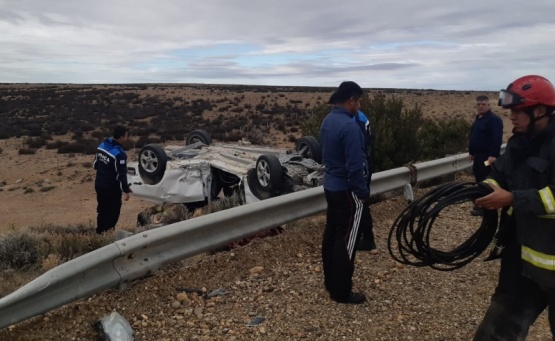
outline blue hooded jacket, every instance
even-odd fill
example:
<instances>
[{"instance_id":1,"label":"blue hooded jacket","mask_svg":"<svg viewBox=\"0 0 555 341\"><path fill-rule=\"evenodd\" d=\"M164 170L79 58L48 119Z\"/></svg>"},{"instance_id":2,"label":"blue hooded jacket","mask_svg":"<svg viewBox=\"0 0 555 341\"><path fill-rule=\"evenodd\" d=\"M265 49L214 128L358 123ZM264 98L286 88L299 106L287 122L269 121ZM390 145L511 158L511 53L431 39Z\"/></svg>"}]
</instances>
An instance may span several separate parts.
<instances>
[{"instance_id":1,"label":"blue hooded jacket","mask_svg":"<svg viewBox=\"0 0 555 341\"><path fill-rule=\"evenodd\" d=\"M345 109L338 107L334 107L331 112L327 115L322 124L320 130L323 157L325 168L324 185L324 189L332 192L336 192L348 190L353 192L360 198L365 198L369 196L369 189L367 180L369 175L369 171L365 151L365 138L359 126L353 118L353 114Z\"/></svg>"}]
</instances>

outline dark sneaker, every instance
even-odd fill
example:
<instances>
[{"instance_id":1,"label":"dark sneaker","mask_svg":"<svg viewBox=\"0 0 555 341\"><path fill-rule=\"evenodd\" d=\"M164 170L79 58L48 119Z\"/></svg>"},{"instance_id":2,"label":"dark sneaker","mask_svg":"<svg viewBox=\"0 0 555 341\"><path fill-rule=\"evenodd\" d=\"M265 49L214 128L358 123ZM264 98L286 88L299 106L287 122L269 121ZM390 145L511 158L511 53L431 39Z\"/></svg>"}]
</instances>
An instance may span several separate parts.
<instances>
[{"instance_id":1,"label":"dark sneaker","mask_svg":"<svg viewBox=\"0 0 555 341\"><path fill-rule=\"evenodd\" d=\"M352 292L347 296L343 298L337 298L331 297L331 299L338 303L349 304L361 304L365 302L366 300L364 294L360 293L354 293Z\"/></svg>"},{"instance_id":2,"label":"dark sneaker","mask_svg":"<svg viewBox=\"0 0 555 341\"><path fill-rule=\"evenodd\" d=\"M358 250L367 251L371 251L377 249L377 247L374 240L365 239L361 239L359 242L357 249Z\"/></svg>"},{"instance_id":3,"label":"dark sneaker","mask_svg":"<svg viewBox=\"0 0 555 341\"><path fill-rule=\"evenodd\" d=\"M471 215L474 216L484 216L485 210L484 208L480 207L474 207L471 212Z\"/></svg>"}]
</instances>

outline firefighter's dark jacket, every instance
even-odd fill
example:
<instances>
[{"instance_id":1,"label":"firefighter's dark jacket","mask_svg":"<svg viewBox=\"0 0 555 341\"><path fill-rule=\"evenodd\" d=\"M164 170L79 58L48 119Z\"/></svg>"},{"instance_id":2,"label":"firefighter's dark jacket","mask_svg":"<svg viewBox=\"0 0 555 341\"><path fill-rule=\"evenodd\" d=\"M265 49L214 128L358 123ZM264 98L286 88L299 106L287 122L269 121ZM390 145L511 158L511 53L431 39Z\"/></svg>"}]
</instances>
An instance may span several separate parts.
<instances>
[{"instance_id":1,"label":"firefighter's dark jacket","mask_svg":"<svg viewBox=\"0 0 555 341\"><path fill-rule=\"evenodd\" d=\"M513 206L508 210L514 220L516 227L516 238L521 247L521 256L524 274L541 285L555 287L555 146L555 120L552 116L547 128L532 138L522 134L515 134L508 141L505 152L492 166L492 171L485 182L493 183L513 193Z\"/></svg>"},{"instance_id":2,"label":"firefighter's dark jacket","mask_svg":"<svg viewBox=\"0 0 555 341\"><path fill-rule=\"evenodd\" d=\"M125 193L130 193L129 186L127 179L127 156L121 144L113 138L107 138L98 147L94 162L94 168L96 171L96 175L95 188L108 191L116 191L120 190Z\"/></svg>"}]
</instances>

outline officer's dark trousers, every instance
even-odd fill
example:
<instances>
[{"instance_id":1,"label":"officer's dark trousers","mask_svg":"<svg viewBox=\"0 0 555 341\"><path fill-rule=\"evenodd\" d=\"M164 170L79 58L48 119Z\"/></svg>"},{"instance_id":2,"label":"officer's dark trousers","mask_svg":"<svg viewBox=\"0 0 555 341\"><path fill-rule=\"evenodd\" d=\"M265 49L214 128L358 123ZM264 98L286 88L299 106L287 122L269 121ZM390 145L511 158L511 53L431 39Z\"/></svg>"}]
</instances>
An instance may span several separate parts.
<instances>
[{"instance_id":1,"label":"officer's dark trousers","mask_svg":"<svg viewBox=\"0 0 555 341\"><path fill-rule=\"evenodd\" d=\"M361 231L362 239L365 240L375 241L373 230L373 219L371 215L370 204L368 199L364 203L365 206L367 206L368 215L368 219L362 221L365 223L361 223L360 229Z\"/></svg>"},{"instance_id":2,"label":"officer's dark trousers","mask_svg":"<svg viewBox=\"0 0 555 341\"><path fill-rule=\"evenodd\" d=\"M328 206L327 211L327 221L323 236L322 252L325 286L332 298L339 299L344 298L350 294L352 289L352 277L354 270L354 261L357 248L357 244L360 237L360 224L367 223L365 220L369 219L368 207L350 191L336 192L325 191Z\"/></svg>"},{"instance_id":3,"label":"officer's dark trousers","mask_svg":"<svg viewBox=\"0 0 555 341\"><path fill-rule=\"evenodd\" d=\"M555 288L548 288L542 287L522 274L522 270L519 245L513 243L506 247L503 251L498 285L493 296L489 307L484 318L479 326L474 339L476 341L500 341L525 340L530 327L544 309L548 307L548 317L552 334L555 335Z\"/></svg>"},{"instance_id":4,"label":"officer's dark trousers","mask_svg":"<svg viewBox=\"0 0 555 341\"><path fill-rule=\"evenodd\" d=\"M373 219L371 214L370 205L370 199L366 199L364 203L368 208L368 215L367 219L363 219L360 228L363 241L364 240L375 242L375 240L373 230ZM372 174L370 174L370 176L368 180L368 185L370 189L371 177L372 179ZM371 164L370 161L369 164Z\"/></svg>"},{"instance_id":5,"label":"officer's dark trousers","mask_svg":"<svg viewBox=\"0 0 555 341\"><path fill-rule=\"evenodd\" d=\"M108 190L96 188L97 198L97 225L96 232L100 234L111 229L114 229L119 218L122 204L122 190Z\"/></svg>"},{"instance_id":6,"label":"officer's dark trousers","mask_svg":"<svg viewBox=\"0 0 555 341\"><path fill-rule=\"evenodd\" d=\"M473 166L472 168L473 172L476 182L481 182L486 179L489 174L491 170L491 166L487 166L483 163L489 158L488 154L475 154L474 157Z\"/></svg>"}]
</instances>

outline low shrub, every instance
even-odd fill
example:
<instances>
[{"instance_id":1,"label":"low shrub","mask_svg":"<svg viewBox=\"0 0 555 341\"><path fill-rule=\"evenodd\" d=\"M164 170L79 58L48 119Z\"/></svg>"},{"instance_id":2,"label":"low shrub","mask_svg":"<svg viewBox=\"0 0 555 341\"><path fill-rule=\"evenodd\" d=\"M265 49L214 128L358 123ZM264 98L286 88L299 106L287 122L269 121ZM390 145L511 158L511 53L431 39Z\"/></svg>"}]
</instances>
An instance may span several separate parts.
<instances>
[{"instance_id":1,"label":"low shrub","mask_svg":"<svg viewBox=\"0 0 555 341\"><path fill-rule=\"evenodd\" d=\"M381 94L377 94L371 97L365 94L361 102L361 109L369 119L374 140L372 151L372 160L375 172L399 167L411 162L419 162L444 157L449 154L462 152L466 149L468 133L470 126L467 122L459 118L441 121L435 121L424 119L422 109L417 105L407 109L403 100L392 95L388 97ZM301 125L301 129L304 136L310 135L319 139L319 132L322 121L332 109L329 104L322 104L311 109L308 113L307 117Z\"/></svg>"},{"instance_id":2,"label":"low shrub","mask_svg":"<svg viewBox=\"0 0 555 341\"><path fill-rule=\"evenodd\" d=\"M36 153L36 149L28 148L21 148L18 150L18 154L23 155L31 155Z\"/></svg>"},{"instance_id":3,"label":"low shrub","mask_svg":"<svg viewBox=\"0 0 555 341\"><path fill-rule=\"evenodd\" d=\"M36 149L46 145L48 142L47 138L43 136L39 136L41 137L32 137L25 140L25 142L29 148L34 148Z\"/></svg>"},{"instance_id":4,"label":"low shrub","mask_svg":"<svg viewBox=\"0 0 555 341\"><path fill-rule=\"evenodd\" d=\"M19 231L12 231L1 235L0 242L0 269L7 269L11 268L16 270L33 269L37 267L37 263L40 257L39 250L40 239L35 235Z\"/></svg>"},{"instance_id":5,"label":"low shrub","mask_svg":"<svg viewBox=\"0 0 555 341\"><path fill-rule=\"evenodd\" d=\"M46 144L46 149L57 149L61 147L62 146L70 144L68 143L70 142L59 141L61 140L57 140L53 142L51 142Z\"/></svg>"},{"instance_id":6,"label":"low shrub","mask_svg":"<svg viewBox=\"0 0 555 341\"><path fill-rule=\"evenodd\" d=\"M471 126L470 123L460 118L454 118L446 121L438 121L426 120L418 132L418 138L421 143L420 155L425 159L431 159L464 152L467 150L467 143Z\"/></svg>"},{"instance_id":7,"label":"low shrub","mask_svg":"<svg viewBox=\"0 0 555 341\"><path fill-rule=\"evenodd\" d=\"M50 186L45 186L40 188L40 192L47 192L57 187L52 185Z\"/></svg>"},{"instance_id":8,"label":"low shrub","mask_svg":"<svg viewBox=\"0 0 555 341\"><path fill-rule=\"evenodd\" d=\"M58 154L79 153L91 155L89 154L95 154L98 146L98 141L91 139L81 139L74 142L69 143L58 147Z\"/></svg>"}]
</instances>

